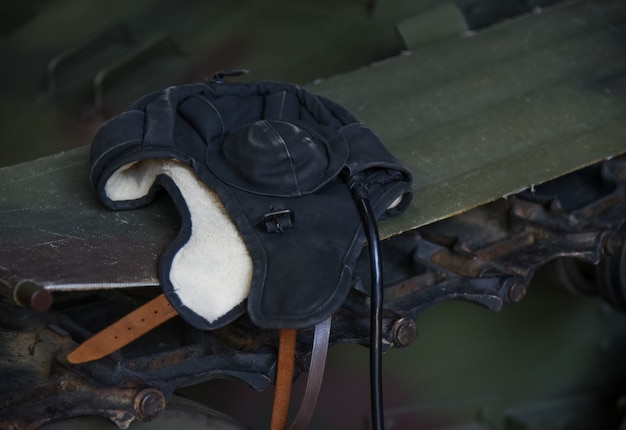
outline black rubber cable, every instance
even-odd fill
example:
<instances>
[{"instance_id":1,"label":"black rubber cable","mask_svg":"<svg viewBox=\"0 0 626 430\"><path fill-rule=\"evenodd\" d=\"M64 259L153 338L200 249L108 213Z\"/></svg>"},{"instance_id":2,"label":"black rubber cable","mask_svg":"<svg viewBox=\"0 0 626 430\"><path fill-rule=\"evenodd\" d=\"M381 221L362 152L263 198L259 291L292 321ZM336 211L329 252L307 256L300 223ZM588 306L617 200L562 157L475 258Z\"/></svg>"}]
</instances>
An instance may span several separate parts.
<instances>
[{"instance_id":1,"label":"black rubber cable","mask_svg":"<svg viewBox=\"0 0 626 430\"><path fill-rule=\"evenodd\" d=\"M382 382L382 320L383 298L382 260L380 250L380 240L376 220L370 205L365 188L362 182L352 178L350 186L356 200L358 209L363 223L369 247L369 251L371 274L371 293L370 340L370 373L371 407L372 429L377 430L384 430L384 424Z\"/></svg>"}]
</instances>

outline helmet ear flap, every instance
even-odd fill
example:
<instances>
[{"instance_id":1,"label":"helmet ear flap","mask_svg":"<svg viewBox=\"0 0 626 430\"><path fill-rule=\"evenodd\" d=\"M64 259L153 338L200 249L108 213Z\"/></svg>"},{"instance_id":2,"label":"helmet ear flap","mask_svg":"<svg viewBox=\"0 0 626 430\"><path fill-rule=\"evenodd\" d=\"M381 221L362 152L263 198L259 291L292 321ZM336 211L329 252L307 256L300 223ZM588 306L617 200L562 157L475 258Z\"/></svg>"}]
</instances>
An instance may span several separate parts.
<instances>
[{"instance_id":1,"label":"helmet ear flap","mask_svg":"<svg viewBox=\"0 0 626 430\"><path fill-rule=\"evenodd\" d=\"M159 263L159 276L163 290L170 301L185 320L199 329L210 329L217 328L230 322L245 312L245 302L249 295L254 269L250 253L242 236L216 193L199 179L191 168L171 160L157 181L170 195L180 214L182 224L178 235L168 246L161 256Z\"/></svg>"}]
</instances>

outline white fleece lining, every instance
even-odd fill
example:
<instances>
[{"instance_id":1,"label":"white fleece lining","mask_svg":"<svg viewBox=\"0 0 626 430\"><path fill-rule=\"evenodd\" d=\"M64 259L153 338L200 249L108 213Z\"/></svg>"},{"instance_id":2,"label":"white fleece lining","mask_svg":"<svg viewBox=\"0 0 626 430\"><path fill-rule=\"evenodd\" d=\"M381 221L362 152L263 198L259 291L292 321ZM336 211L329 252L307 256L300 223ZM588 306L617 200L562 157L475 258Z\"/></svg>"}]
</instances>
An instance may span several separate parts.
<instances>
[{"instance_id":1,"label":"white fleece lining","mask_svg":"<svg viewBox=\"0 0 626 430\"><path fill-rule=\"evenodd\" d=\"M145 196L159 174L165 174L173 180L185 201L191 216L191 235L188 241L174 256L171 267L170 278L174 291L184 306L211 323L228 312L248 298L252 274L252 262L246 246L236 227L233 223L217 194L198 179L191 168L174 160L158 159L150 159L127 164L118 170L110 177L105 186L105 194L112 200L133 200Z\"/></svg>"}]
</instances>

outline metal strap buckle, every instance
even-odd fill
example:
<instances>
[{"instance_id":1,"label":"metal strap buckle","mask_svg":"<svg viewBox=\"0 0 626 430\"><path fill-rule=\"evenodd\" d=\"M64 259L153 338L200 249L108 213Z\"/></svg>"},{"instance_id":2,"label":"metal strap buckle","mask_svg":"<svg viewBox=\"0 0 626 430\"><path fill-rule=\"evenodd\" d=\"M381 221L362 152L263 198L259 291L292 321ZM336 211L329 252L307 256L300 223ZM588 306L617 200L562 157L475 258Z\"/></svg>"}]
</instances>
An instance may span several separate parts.
<instances>
[{"instance_id":1,"label":"metal strap buckle","mask_svg":"<svg viewBox=\"0 0 626 430\"><path fill-rule=\"evenodd\" d=\"M279 233L292 228L293 226L294 214L292 210L287 209L269 213L263 216L262 221L264 225L267 232L272 233Z\"/></svg>"}]
</instances>

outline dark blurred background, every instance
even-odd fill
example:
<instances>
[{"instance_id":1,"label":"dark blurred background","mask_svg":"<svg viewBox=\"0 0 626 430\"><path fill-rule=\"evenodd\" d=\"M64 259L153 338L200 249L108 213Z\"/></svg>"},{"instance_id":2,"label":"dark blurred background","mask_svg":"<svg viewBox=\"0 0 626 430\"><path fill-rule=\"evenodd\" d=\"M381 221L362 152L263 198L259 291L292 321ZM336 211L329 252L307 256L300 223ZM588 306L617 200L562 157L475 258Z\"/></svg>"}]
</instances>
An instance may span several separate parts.
<instances>
[{"instance_id":1,"label":"dark blurred background","mask_svg":"<svg viewBox=\"0 0 626 430\"><path fill-rule=\"evenodd\" d=\"M72 0L3 0L0 16L0 93L0 166L5 166L89 143L100 124L146 92L177 84L203 81L219 70L245 68L251 72L244 80L271 79L305 84L359 68L399 54L408 48L399 32L410 28L413 46L463 31L475 31L516 16L548 6L557 0L459 0L455 3L438 0L346 0L298 1L196 0L82 1ZM417 24L411 22L424 16Z\"/></svg>"}]
</instances>

